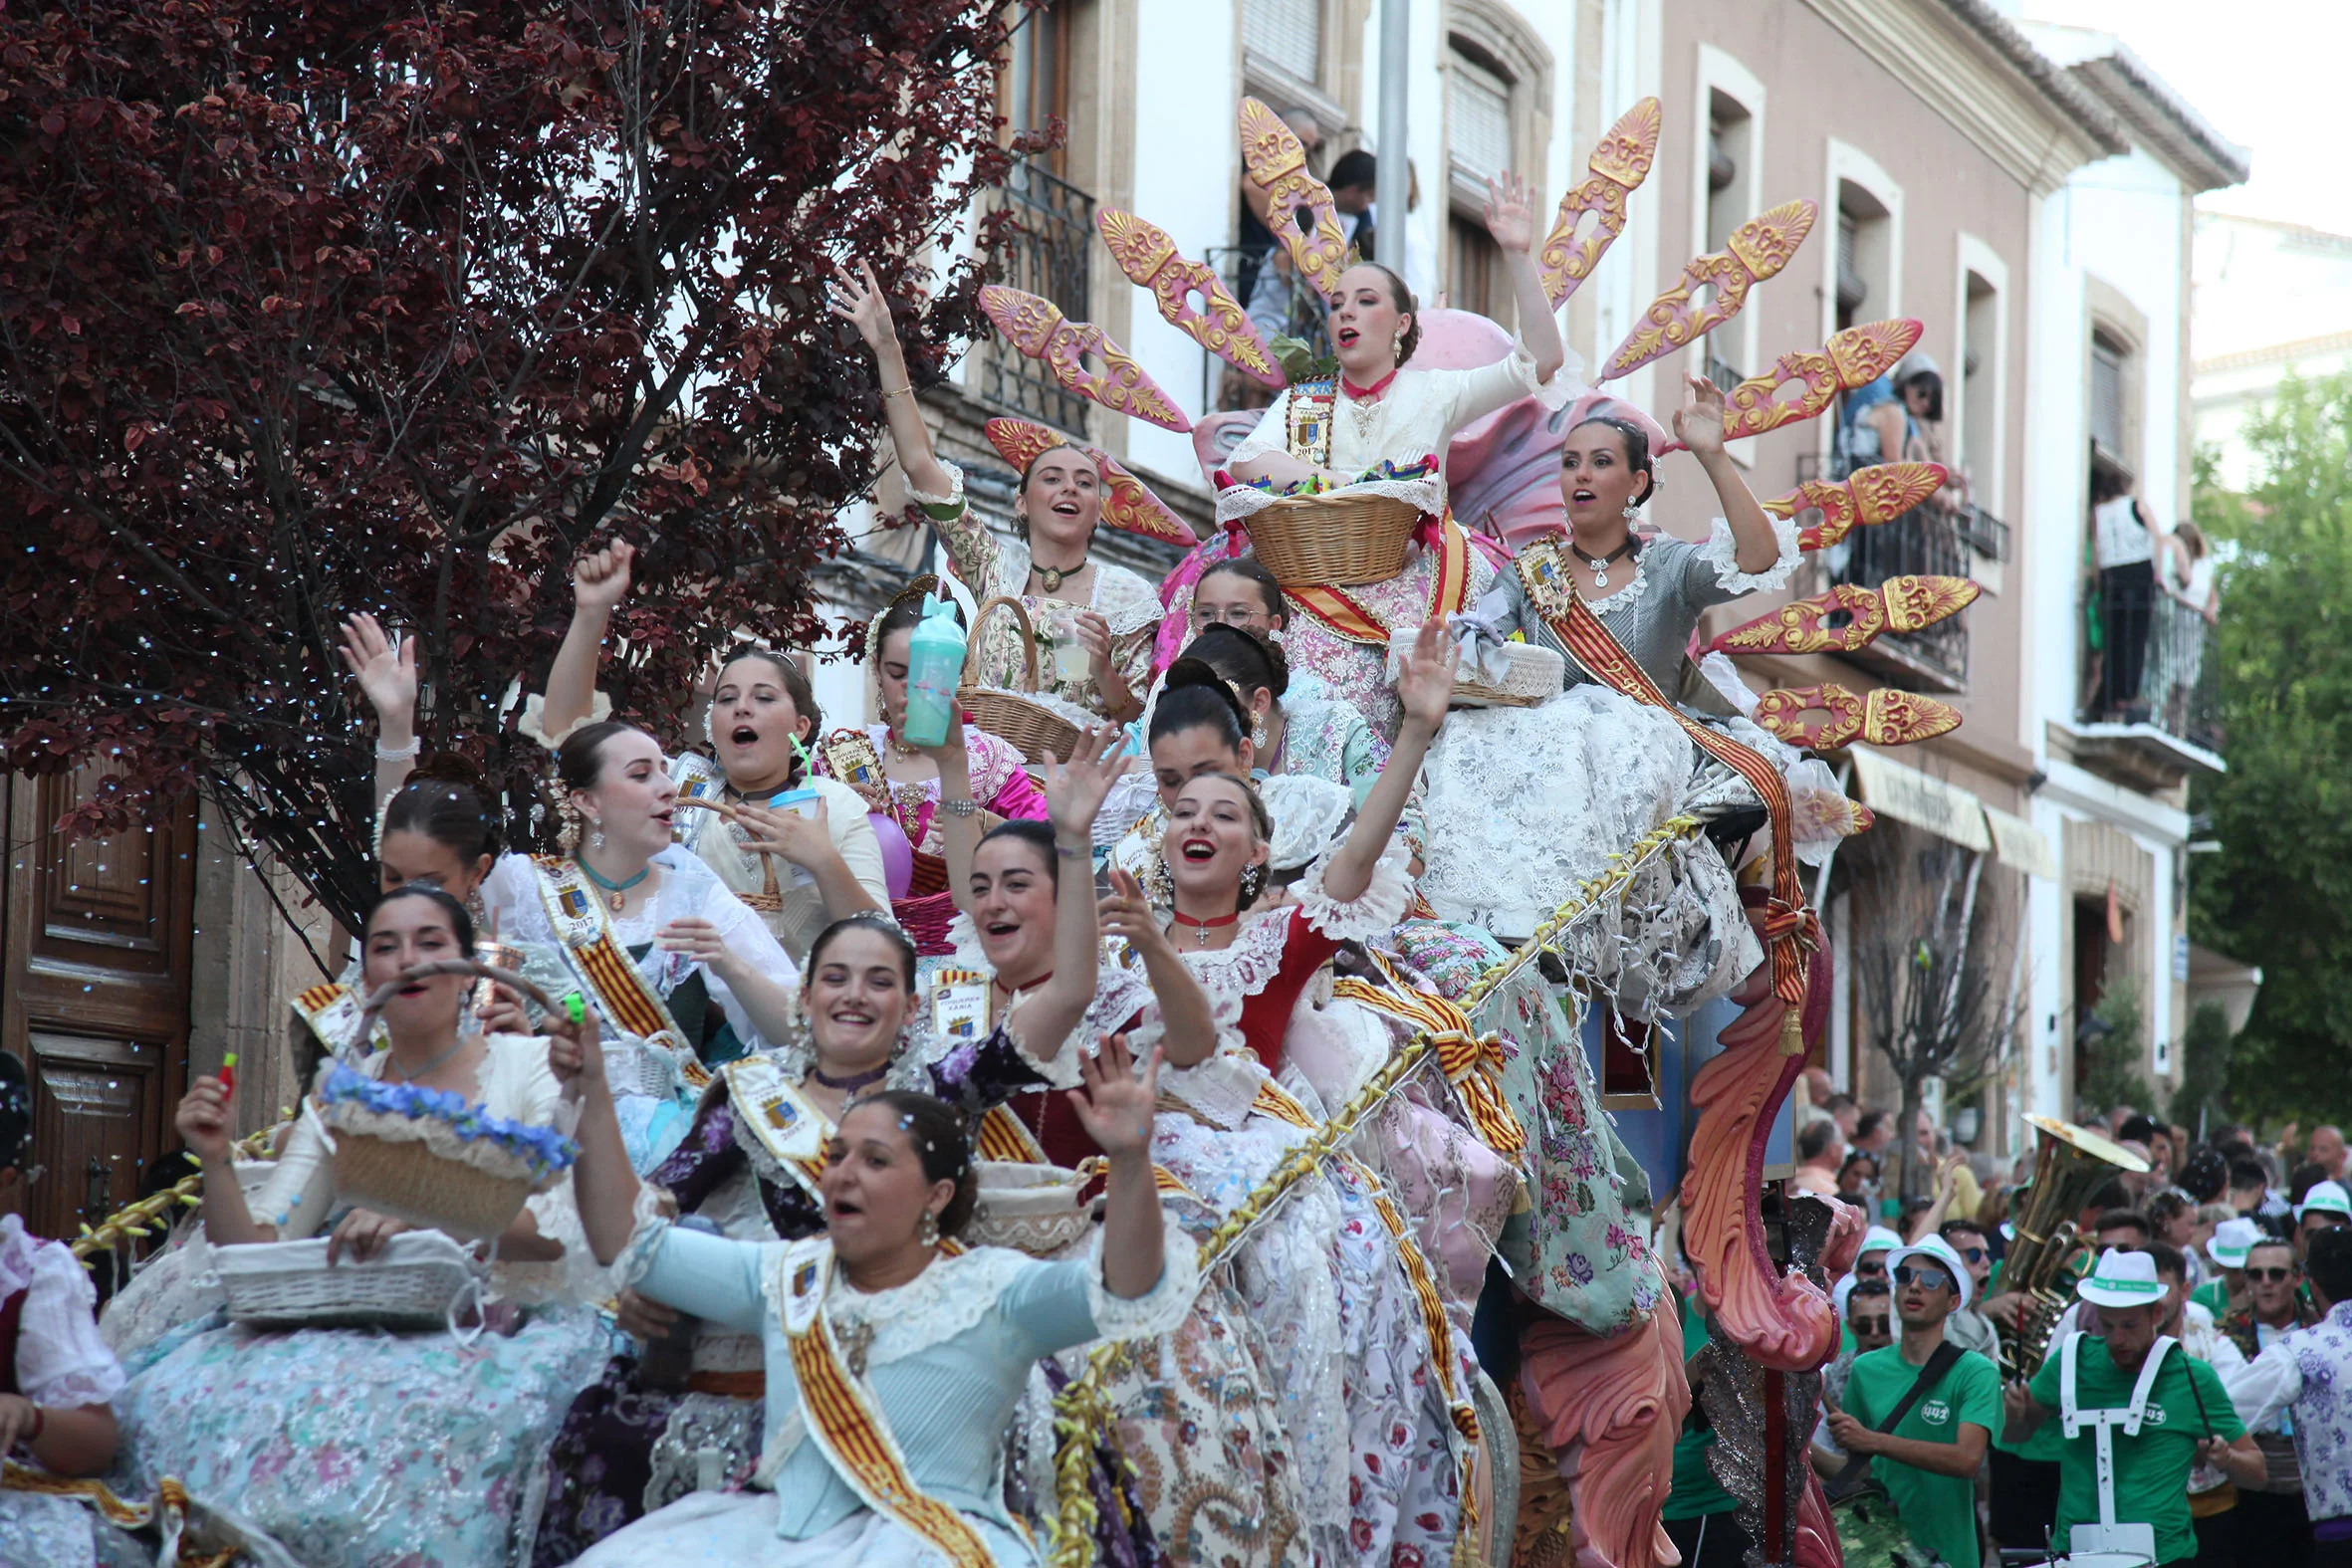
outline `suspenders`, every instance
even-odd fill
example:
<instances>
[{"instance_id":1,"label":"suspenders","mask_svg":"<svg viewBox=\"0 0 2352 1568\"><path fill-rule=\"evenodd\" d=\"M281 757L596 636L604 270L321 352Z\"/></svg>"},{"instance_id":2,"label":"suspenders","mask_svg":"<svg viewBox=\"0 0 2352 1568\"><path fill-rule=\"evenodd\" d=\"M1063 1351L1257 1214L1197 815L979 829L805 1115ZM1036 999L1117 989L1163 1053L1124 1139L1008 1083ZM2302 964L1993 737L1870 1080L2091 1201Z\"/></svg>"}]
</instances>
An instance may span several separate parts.
<instances>
[{"instance_id":1,"label":"suspenders","mask_svg":"<svg viewBox=\"0 0 2352 1568\"><path fill-rule=\"evenodd\" d=\"M2136 1437L2141 1430L2149 1397L2166 1356L2178 1343L2172 1336L2157 1336L2136 1380L2129 1405L2120 1409L2084 1410L2077 1403L2077 1358L2082 1332L2067 1334L2060 1347L2060 1413L2064 1437L2076 1438L2086 1424L2095 1428L2096 1481L2100 1523L2095 1527L2074 1525L2070 1551L2105 1551L2135 1554L2152 1563L2155 1557L2153 1524L2142 1521L2120 1521L2116 1518L2113 1436L2119 1425L2127 1437Z\"/></svg>"}]
</instances>

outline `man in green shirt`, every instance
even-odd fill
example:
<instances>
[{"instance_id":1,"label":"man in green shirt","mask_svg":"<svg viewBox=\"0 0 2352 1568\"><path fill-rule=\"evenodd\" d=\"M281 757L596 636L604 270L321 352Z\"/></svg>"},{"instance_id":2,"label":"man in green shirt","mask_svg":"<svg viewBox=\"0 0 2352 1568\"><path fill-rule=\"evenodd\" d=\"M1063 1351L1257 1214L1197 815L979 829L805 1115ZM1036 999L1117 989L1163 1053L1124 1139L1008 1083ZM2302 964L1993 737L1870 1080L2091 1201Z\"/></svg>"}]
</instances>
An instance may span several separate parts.
<instances>
[{"instance_id":1,"label":"man in green shirt","mask_svg":"<svg viewBox=\"0 0 2352 1568\"><path fill-rule=\"evenodd\" d=\"M2007 1440L2019 1441L2047 1420L2076 1420L2060 1451L2060 1491L2052 1543L2058 1550L2140 1553L2157 1565L2186 1561L2198 1553L2186 1489L2191 1469L2201 1455L2240 1482L2258 1481L2264 1462L2214 1371L2156 1333L2166 1309L2164 1288L2149 1255L2109 1249L2076 1288L2077 1296L2098 1306L2105 1338L2076 1332L2055 1346L2029 1386L2013 1382L2002 1391ZM2112 1485L2100 1486L2100 1447L2111 1449Z\"/></svg>"},{"instance_id":2,"label":"man in green shirt","mask_svg":"<svg viewBox=\"0 0 2352 1568\"><path fill-rule=\"evenodd\" d=\"M1922 1388L1889 1432L1879 1431L1920 1381L1923 1371L1945 1344L1945 1320L1968 1299L1971 1279L1965 1264L1942 1237L1930 1236L1917 1244L1897 1249L1889 1256L1895 1308L1902 1329L1900 1342L1856 1357L1847 1378L1842 1408L1826 1416L1830 1435L1847 1455L1872 1457L1872 1471L1916 1544L1953 1568L1975 1568L1982 1560L1976 1519L1974 1481L2000 1408L1999 1373L1987 1357L1957 1348L1931 1386Z\"/></svg>"}]
</instances>

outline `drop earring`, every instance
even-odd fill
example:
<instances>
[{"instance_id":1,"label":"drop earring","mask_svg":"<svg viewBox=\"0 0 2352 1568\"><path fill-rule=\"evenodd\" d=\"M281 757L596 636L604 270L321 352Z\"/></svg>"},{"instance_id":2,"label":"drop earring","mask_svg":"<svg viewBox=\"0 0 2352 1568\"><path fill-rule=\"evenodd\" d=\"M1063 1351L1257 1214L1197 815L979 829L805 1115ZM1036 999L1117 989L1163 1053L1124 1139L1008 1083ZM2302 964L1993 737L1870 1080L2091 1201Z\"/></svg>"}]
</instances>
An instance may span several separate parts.
<instances>
[{"instance_id":1,"label":"drop earring","mask_svg":"<svg viewBox=\"0 0 2352 1568\"><path fill-rule=\"evenodd\" d=\"M599 851L605 847L605 835L601 832L600 820L591 821L590 848Z\"/></svg>"},{"instance_id":2,"label":"drop earring","mask_svg":"<svg viewBox=\"0 0 2352 1568\"><path fill-rule=\"evenodd\" d=\"M940 1243L941 1238L937 1213L925 1210L918 1232L918 1241L927 1248L936 1248Z\"/></svg>"},{"instance_id":3,"label":"drop earring","mask_svg":"<svg viewBox=\"0 0 2352 1568\"><path fill-rule=\"evenodd\" d=\"M1254 716L1250 739L1254 748L1263 749L1267 744L1267 735L1265 715L1259 714Z\"/></svg>"},{"instance_id":4,"label":"drop earring","mask_svg":"<svg viewBox=\"0 0 2352 1568\"><path fill-rule=\"evenodd\" d=\"M1629 524L1639 517L1639 507L1637 503L1629 503L1622 508L1622 516Z\"/></svg>"}]
</instances>

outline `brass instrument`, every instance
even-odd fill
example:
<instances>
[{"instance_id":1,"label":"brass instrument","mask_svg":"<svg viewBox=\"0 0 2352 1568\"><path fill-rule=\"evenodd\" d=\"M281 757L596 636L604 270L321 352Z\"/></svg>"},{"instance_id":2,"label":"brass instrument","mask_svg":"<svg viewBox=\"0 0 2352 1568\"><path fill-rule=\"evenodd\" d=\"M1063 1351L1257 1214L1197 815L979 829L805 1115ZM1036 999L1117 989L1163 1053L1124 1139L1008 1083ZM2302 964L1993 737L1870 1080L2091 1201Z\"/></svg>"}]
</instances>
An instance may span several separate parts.
<instances>
[{"instance_id":1,"label":"brass instrument","mask_svg":"<svg viewBox=\"0 0 2352 1568\"><path fill-rule=\"evenodd\" d=\"M2096 1190L2119 1173L2145 1174L2147 1163L2098 1133L2049 1116L2025 1116L2040 1138L2025 1210L2010 1219L2014 1232L2003 1258L2000 1289L2026 1296L2016 1333L2003 1333L2001 1362L2007 1376L2030 1378L2043 1363L2051 1333L2073 1296L2063 1284L2076 1255L2091 1244L2080 1235L2074 1219Z\"/></svg>"}]
</instances>

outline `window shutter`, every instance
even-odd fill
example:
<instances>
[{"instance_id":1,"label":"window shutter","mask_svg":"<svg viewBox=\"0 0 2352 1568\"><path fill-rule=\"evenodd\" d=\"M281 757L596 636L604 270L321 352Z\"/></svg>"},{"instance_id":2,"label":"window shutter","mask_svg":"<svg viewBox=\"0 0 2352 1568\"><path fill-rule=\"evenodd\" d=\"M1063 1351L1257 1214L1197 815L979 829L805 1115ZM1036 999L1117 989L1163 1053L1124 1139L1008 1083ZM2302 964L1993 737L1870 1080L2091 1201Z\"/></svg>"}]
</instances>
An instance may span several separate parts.
<instances>
[{"instance_id":1,"label":"window shutter","mask_svg":"<svg viewBox=\"0 0 2352 1568\"><path fill-rule=\"evenodd\" d=\"M1497 73L1456 53L1451 60L1447 81L1447 116L1451 158L1455 168L1479 181L1510 168L1512 160L1511 85Z\"/></svg>"},{"instance_id":2,"label":"window shutter","mask_svg":"<svg viewBox=\"0 0 2352 1568\"><path fill-rule=\"evenodd\" d=\"M1319 85L1322 0L1244 0L1242 19L1244 48L1273 66L1306 84ZM1275 105L1278 111L1289 106Z\"/></svg>"}]
</instances>

